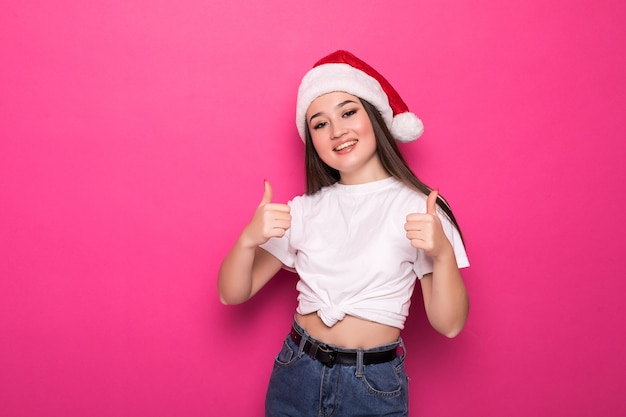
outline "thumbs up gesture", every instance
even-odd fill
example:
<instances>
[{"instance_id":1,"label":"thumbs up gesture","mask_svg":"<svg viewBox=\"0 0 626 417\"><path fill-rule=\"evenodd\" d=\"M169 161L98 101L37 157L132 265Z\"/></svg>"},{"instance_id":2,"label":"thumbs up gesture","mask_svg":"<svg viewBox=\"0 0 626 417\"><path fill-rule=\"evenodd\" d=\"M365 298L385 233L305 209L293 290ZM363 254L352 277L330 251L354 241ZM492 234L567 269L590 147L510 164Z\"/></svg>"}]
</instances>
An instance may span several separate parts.
<instances>
[{"instance_id":1,"label":"thumbs up gesture","mask_svg":"<svg viewBox=\"0 0 626 417\"><path fill-rule=\"evenodd\" d=\"M242 232L242 237L248 246L255 247L264 243L273 237L282 237L291 225L290 205L285 204L271 203L272 199L273 191L270 183L266 180L264 183L265 188L262 199L254 214L252 219Z\"/></svg>"},{"instance_id":2,"label":"thumbs up gesture","mask_svg":"<svg viewBox=\"0 0 626 417\"><path fill-rule=\"evenodd\" d=\"M406 235L413 247L424 250L426 254L432 257L436 257L443 253L449 246L451 250L451 246L445 234L440 220L437 214L436 205L438 194L438 190L434 190L428 195L426 207L426 213L414 213L407 215L404 227L406 231Z\"/></svg>"}]
</instances>

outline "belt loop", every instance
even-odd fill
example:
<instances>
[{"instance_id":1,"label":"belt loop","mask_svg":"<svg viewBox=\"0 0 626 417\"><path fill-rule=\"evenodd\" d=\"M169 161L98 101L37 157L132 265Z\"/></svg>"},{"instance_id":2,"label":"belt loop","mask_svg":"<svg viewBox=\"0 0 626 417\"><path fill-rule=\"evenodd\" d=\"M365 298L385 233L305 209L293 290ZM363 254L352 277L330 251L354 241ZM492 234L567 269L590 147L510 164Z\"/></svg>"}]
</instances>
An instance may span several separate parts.
<instances>
[{"instance_id":1,"label":"belt loop","mask_svg":"<svg viewBox=\"0 0 626 417\"><path fill-rule=\"evenodd\" d=\"M364 350L360 349L356 351L357 358L356 356L356 369L355 376L359 378L363 376L363 364Z\"/></svg>"},{"instance_id":2,"label":"belt loop","mask_svg":"<svg viewBox=\"0 0 626 417\"><path fill-rule=\"evenodd\" d=\"M400 350L401 348L401 352L397 354L402 358L400 359L404 359L406 355L406 351L404 343L401 337L399 337L398 341L398 345L396 348L396 353L399 346Z\"/></svg>"},{"instance_id":3,"label":"belt loop","mask_svg":"<svg viewBox=\"0 0 626 417\"><path fill-rule=\"evenodd\" d=\"M319 348L320 347L318 343L311 342L311 344L308 352L307 352L312 358L316 359L317 357L317 352Z\"/></svg>"},{"instance_id":4,"label":"belt loop","mask_svg":"<svg viewBox=\"0 0 626 417\"><path fill-rule=\"evenodd\" d=\"M308 339L306 332L303 332L299 345L297 356L301 358L304 353L304 351L305 345ZM296 328L296 323L294 320L294 329L299 333L300 333L297 327Z\"/></svg>"}]
</instances>

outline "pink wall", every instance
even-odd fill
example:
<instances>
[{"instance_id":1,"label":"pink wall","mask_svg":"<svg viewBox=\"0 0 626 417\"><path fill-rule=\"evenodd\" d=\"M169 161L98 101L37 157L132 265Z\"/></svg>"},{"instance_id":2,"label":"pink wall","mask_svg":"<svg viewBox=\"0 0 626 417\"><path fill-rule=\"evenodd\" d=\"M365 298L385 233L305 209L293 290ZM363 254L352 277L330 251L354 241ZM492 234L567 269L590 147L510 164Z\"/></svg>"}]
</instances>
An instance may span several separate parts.
<instances>
[{"instance_id":1,"label":"pink wall","mask_svg":"<svg viewBox=\"0 0 626 417\"><path fill-rule=\"evenodd\" d=\"M203 416L207 415L260 416L272 359L287 331L295 307L294 276L282 272L257 297L241 307L222 307L215 292L218 265L261 197L264 177L273 182L276 200L284 201L303 191L302 149L293 122L295 90L301 76L317 58L340 47L352 50L386 75L426 124L425 137L403 149L417 173L451 199L466 236L472 266L465 274L473 306L466 330L455 340L444 339L427 326L419 303L415 303L406 331L412 412L421 416L613 416L626 414L625 291L624 235L626 231L622 194L626 175L626 3L619 0L571 0L394 2L394 8L377 1L247 2L176 0L87 2L62 0L56 2L4 0L0 17L0 341L0 416Z\"/></svg>"}]
</instances>

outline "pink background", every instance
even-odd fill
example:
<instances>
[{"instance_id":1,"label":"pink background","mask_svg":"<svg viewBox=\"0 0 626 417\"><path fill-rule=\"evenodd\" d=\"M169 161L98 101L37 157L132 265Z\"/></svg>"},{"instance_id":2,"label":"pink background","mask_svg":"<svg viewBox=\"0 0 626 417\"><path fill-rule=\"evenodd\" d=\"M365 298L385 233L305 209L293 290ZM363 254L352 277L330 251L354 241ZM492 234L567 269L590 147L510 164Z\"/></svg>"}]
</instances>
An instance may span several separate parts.
<instances>
[{"instance_id":1,"label":"pink background","mask_svg":"<svg viewBox=\"0 0 626 417\"><path fill-rule=\"evenodd\" d=\"M218 265L261 199L264 177L273 183L277 202L303 192L303 149L293 123L295 91L303 73L320 57L338 48L349 49L384 73L426 125L426 134L417 143L402 147L416 172L450 199L465 233L472 267L464 272L473 305L466 329L457 339L447 340L427 326L420 302L415 303L404 335L408 348L407 366L411 379L411 411L418 416L614 416L626 414L625 219L623 193L626 174L626 3L620 0L432 1L282 1L244 2L176 0L84 2L4 0L0 18L0 416L260 416L272 360L288 330L295 305L294 275L282 271L257 297L242 306L222 307L215 292Z\"/></svg>"}]
</instances>

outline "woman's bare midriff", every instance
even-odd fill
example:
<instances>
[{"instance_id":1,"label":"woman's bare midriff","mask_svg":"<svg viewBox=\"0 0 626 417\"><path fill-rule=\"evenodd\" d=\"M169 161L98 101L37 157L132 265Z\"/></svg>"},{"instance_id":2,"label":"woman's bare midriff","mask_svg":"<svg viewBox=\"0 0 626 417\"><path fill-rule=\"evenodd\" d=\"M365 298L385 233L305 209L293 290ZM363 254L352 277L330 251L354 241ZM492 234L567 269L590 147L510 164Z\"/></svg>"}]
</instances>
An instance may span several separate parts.
<instances>
[{"instance_id":1,"label":"woman's bare midriff","mask_svg":"<svg viewBox=\"0 0 626 417\"><path fill-rule=\"evenodd\" d=\"M296 320L311 336L328 344L348 349L368 349L393 343L397 341L400 335L400 329L386 325L370 321L347 315L340 321L331 327L326 326L316 313L312 313L307 315L296 314Z\"/></svg>"}]
</instances>

